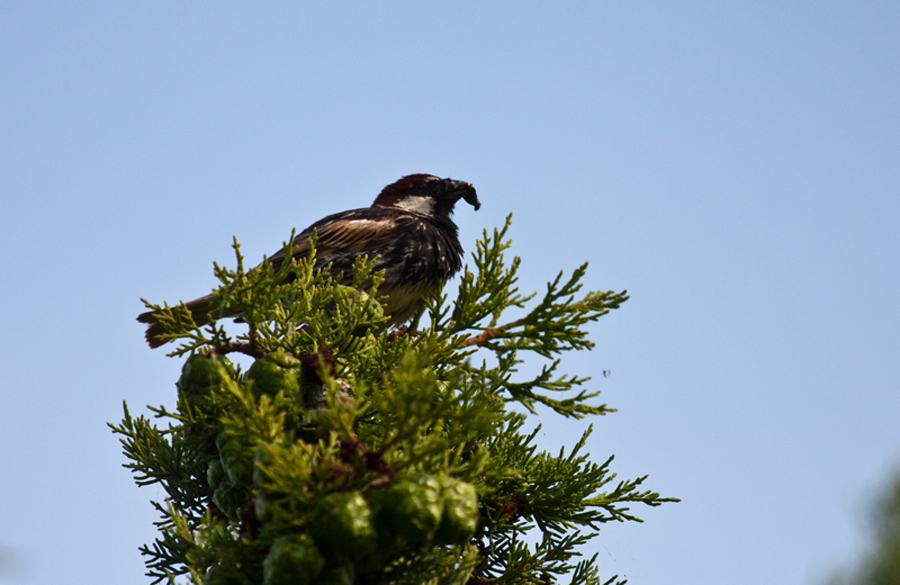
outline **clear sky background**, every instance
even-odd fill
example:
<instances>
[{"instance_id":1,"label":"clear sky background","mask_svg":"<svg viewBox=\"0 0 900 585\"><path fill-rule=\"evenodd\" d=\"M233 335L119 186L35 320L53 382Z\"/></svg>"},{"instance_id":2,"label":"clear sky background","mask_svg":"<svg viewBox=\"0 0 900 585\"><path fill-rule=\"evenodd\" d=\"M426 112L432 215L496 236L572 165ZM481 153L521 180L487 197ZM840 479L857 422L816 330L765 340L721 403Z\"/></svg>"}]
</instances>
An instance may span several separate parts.
<instances>
[{"instance_id":1,"label":"clear sky background","mask_svg":"<svg viewBox=\"0 0 900 585\"><path fill-rule=\"evenodd\" d=\"M894 2L222 2L65 2L8 0L0 4L0 243L2 250L0 381L0 582L35 584L148 583L137 547L155 536L149 499L162 497L161 489L135 487L106 421L119 422L123 398L138 412L147 404L173 404L180 363L146 347L134 316L143 309L138 297L172 302L205 294L213 286L212 261L232 263L231 237L237 235L249 260L276 251L291 232L329 213L368 205L382 186L410 172L428 172L474 182L483 210L460 206L456 215L465 247L513 212L513 253L523 257L522 288L536 291L558 272L589 260L588 288L628 290L633 299L591 328L597 350L568 359L565 370L590 375L616 413L597 421L589 449L597 460L616 453L615 469L625 478L649 474L646 486L684 502L639 512L645 524L605 526L595 544L603 574L627 576L633 584L816 584L865 550L867 505L900 461L900 4ZM571 443L584 427L542 414L547 448Z\"/></svg>"}]
</instances>

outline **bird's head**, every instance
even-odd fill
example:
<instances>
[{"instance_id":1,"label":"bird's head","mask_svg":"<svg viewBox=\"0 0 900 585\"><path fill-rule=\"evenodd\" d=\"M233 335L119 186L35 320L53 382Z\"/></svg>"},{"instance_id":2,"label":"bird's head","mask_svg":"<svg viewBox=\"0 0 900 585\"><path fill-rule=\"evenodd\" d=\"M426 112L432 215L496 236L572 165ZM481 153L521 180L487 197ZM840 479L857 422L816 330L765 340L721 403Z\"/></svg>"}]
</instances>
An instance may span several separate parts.
<instances>
[{"instance_id":1,"label":"bird's head","mask_svg":"<svg viewBox=\"0 0 900 585\"><path fill-rule=\"evenodd\" d=\"M448 178L442 178L428 174L414 174L406 176L384 188L374 202L373 206L393 207L438 220L449 220L457 200L463 199L477 210L481 206L474 187L469 183Z\"/></svg>"}]
</instances>

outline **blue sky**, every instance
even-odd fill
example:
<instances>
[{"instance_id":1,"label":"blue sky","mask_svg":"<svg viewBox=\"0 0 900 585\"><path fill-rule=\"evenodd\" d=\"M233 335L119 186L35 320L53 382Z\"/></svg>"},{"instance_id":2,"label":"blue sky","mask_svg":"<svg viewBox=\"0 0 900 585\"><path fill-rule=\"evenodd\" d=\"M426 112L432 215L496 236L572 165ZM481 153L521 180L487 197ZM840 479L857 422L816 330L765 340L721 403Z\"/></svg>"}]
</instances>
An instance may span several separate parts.
<instances>
[{"instance_id":1,"label":"blue sky","mask_svg":"<svg viewBox=\"0 0 900 585\"><path fill-rule=\"evenodd\" d=\"M522 288L536 290L561 270L589 261L588 288L629 290L633 299L591 329L597 350L569 358L565 370L595 376L592 385L618 413L596 421L590 450L598 460L614 453L622 477L650 474L647 486L684 502L640 512L645 524L605 526L595 544L603 574L624 574L633 583L818 584L865 549L867 504L900 462L900 308L900 73L900 5L890 2L592 2L194 3L12 2L0 4L0 241L3 251L0 429L0 502L0 581L41 584L147 581L137 547L153 538L151 499L162 497L158 488L135 488L106 422L121 419L121 405L172 404L179 364L142 344L139 297L172 302L205 294L213 285L212 261L231 262L231 237L236 234L250 260L275 251L291 232L331 212L368 205L382 186L409 172L428 172L474 182L484 206L479 213L460 207L456 217L465 247L513 212L513 253L523 257ZM542 414L547 448L571 443L583 428Z\"/></svg>"}]
</instances>

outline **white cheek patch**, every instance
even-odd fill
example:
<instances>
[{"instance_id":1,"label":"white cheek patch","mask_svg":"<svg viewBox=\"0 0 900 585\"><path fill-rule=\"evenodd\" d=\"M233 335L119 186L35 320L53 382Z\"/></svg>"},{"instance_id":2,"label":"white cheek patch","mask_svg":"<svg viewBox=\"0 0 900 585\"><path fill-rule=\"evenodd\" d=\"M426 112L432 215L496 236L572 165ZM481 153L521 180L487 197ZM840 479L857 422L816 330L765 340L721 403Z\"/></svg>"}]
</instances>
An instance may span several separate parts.
<instances>
[{"instance_id":1,"label":"white cheek patch","mask_svg":"<svg viewBox=\"0 0 900 585\"><path fill-rule=\"evenodd\" d=\"M402 199L395 204L396 207L415 213L428 216L432 215L434 206L433 198L420 196L409 196Z\"/></svg>"}]
</instances>

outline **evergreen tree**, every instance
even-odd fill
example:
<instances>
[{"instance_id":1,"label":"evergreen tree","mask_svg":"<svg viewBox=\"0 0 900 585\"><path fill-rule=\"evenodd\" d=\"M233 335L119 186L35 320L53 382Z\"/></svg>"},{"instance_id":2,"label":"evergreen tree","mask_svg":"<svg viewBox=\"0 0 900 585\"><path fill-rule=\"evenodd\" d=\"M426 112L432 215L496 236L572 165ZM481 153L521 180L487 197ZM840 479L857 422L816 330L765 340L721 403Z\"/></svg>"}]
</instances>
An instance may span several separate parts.
<instances>
[{"instance_id":1,"label":"evergreen tree","mask_svg":"<svg viewBox=\"0 0 900 585\"><path fill-rule=\"evenodd\" d=\"M633 502L654 506L673 499L640 489L646 477L619 481L611 470L612 456L597 464L583 451L591 429L571 448L555 455L536 448L537 429L526 432L526 415L508 408L516 402L533 414L539 404L564 417L581 418L613 411L604 404L591 403L598 393L582 389L588 378L557 373L562 352L593 348L583 328L627 300L625 292L581 292L586 263L565 278L561 271L539 298L518 292L519 257L506 263L508 219L504 228L484 235L473 254L474 269L465 268L454 303L443 293L434 296L413 329L388 332L376 289L381 277L364 261L354 267L354 287L341 286L313 268L314 248L309 259L284 264L276 271L266 262L246 272L237 241L235 270L214 266L219 282L214 302L241 310L245 333L233 337L216 320L198 328L185 307L147 304L160 317L169 338L180 343L170 356L185 359L175 409L151 408L155 419L130 415L126 404L123 422L114 426L138 485L158 484L166 493L165 502L153 502L160 514L158 539L142 548L152 582L227 584L494 584L547 583L600 584L595 558L583 558L579 550L606 521L641 521L628 508ZM545 361L540 372L528 380L516 371L525 359ZM245 372L226 357L237 351L255 359ZM505 321L510 308L523 316Z\"/></svg>"},{"instance_id":2,"label":"evergreen tree","mask_svg":"<svg viewBox=\"0 0 900 585\"><path fill-rule=\"evenodd\" d=\"M884 492L873 507L871 518L874 538L872 548L860 561L855 569L841 573L832 578L831 585L900 585L900 473L897 473L886 486Z\"/></svg>"}]
</instances>

